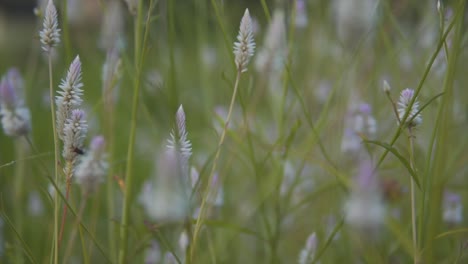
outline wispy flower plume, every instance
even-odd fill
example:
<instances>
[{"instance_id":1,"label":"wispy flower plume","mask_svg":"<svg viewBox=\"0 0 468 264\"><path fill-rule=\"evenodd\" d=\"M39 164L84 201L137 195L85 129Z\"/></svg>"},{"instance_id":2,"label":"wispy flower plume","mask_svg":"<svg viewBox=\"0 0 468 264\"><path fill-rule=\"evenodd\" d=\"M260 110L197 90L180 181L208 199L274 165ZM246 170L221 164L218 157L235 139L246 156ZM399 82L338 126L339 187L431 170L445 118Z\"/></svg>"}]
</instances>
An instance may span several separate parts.
<instances>
[{"instance_id":1,"label":"wispy flower plume","mask_svg":"<svg viewBox=\"0 0 468 264\"><path fill-rule=\"evenodd\" d=\"M60 41L60 29L58 28L57 11L55 6L52 0L49 0L45 11L45 15L43 23L43 29L40 33L40 38L42 45L42 49L47 52L50 52L53 47L57 46Z\"/></svg>"},{"instance_id":2,"label":"wispy flower plume","mask_svg":"<svg viewBox=\"0 0 468 264\"><path fill-rule=\"evenodd\" d=\"M103 182L108 169L107 156L105 152L105 140L103 136L97 136L92 139L89 150L83 157L80 164L76 168L75 177L76 181L83 189L84 193L89 194L95 192L99 184Z\"/></svg>"},{"instance_id":3,"label":"wispy flower plume","mask_svg":"<svg viewBox=\"0 0 468 264\"><path fill-rule=\"evenodd\" d=\"M82 91L83 84L81 81L81 63L78 55L71 64L66 77L59 86L61 89L56 97L56 106L57 104L56 117L57 118L56 125L57 133L60 139L64 140L64 130L66 122L70 115L73 109L77 109L81 105L82 101L83 89Z\"/></svg>"},{"instance_id":4,"label":"wispy flower plume","mask_svg":"<svg viewBox=\"0 0 468 264\"><path fill-rule=\"evenodd\" d=\"M31 128L30 113L29 109L25 107L21 95L19 95L22 89L23 82L19 72L15 69L10 69L0 82L0 113L3 129L6 135L11 136L21 136L27 134Z\"/></svg>"},{"instance_id":5,"label":"wispy flower plume","mask_svg":"<svg viewBox=\"0 0 468 264\"><path fill-rule=\"evenodd\" d=\"M411 108L412 109L409 109L410 103L411 102L414 95L414 90L412 89L406 89L401 92L400 97L398 104L398 115L400 123L402 121L404 117L406 112L409 111L409 114L406 120L404 125L408 127L415 127L421 124L422 122L422 118L420 113L416 114L419 110L419 103L416 99L413 104Z\"/></svg>"},{"instance_id":6,"label":"wispy flower plume","mask_svg":"<svg viewBox=\"0 0 468 264\"><path fill-rule=\"evenodd\" d=\"M255 47L255 43L253 38L252 21L248 9L246 9L243 17L240 24L240 28L239 33L237 37L237 42L235 42L234 47L235 61L237 68L240 72L246 72L248 64L251 58L254 54Z\"/></svg>"}]
</instances>

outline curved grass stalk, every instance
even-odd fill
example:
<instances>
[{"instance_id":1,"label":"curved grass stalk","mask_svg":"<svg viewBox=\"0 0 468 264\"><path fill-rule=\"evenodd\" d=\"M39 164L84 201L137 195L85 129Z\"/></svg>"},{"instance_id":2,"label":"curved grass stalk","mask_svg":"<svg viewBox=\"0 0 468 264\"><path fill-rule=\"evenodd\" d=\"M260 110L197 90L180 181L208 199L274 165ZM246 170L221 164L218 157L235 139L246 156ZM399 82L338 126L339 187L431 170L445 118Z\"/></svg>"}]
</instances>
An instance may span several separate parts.
<instances>
[{"instance_id":1,"label":"curved grass stalk","mask_svg":"<svg viewBox=\"0 0 468 264\"><path fill-rule=\"evenodd\" d=\"M221 136L219 140L212 167L207 182L211 183L215 173L218 161L220 156L221 148L224 142L227 131L230 121L238 89L241 73L238 69L233 92L228 112ZM210 185L207 185L206 189L204 193L200 207L199 214L196 221L193 233L192 242L190 249L190 262L193 262L194 253L196 248L197 239L199 235L201 229L202 223L202 219L207 209L207 204L206 204L210 191ZM214 187L215 191L218 187Z\"/></svg>"},{"instance_id":2,"label":"curved grass stalk","mask_svg":"<svg viewBox=\"0 0 468 264\"><path fill-rule=\"evenodd\" d=\"M49 51L48 56L49 80L50 85L49 88L50 103L52 124L54 143L54 165L55 185L59 186L58 185L59 181L58 164L59 160L58 153L59 153L58 148L58 137L56 129L55 104L53 93L54 93L53 88L52 59L52 55ZM55 264L59 263L58 258L59 250L58 252L59 244L59 218L60 200L58 195L54 195L54 226L53 261Z\"/></svg>"}]
</instances>

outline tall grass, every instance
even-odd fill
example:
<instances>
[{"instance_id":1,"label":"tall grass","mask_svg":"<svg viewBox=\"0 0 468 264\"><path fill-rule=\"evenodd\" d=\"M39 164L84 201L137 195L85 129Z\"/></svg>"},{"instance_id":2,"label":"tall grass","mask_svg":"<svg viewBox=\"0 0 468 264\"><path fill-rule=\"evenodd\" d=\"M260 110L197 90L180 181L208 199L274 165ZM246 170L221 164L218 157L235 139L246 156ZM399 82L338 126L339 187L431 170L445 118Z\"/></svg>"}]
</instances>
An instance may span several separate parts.
<instances>
[{"instance_id":1,"label":"tall grass","mask_svg":"<svg viewBox=\"0 0 468 264\"><path fill-rule=\"evenodd\" d=\"M371 9L365 0L301 1L221 1L137 0L120 2L122 14L116 16L125 27L108 34L101 32L103 12L110 2L91 1L81 8L73 8L74 1L57 1L63 44L55 47L56 52L41 53L37 29L43 22L12 15L0 21L0 77L13 65L25 72L27 87L26 105L31 109L32 129L29 136L14 139L0 134L0 263L9 263L234 263L467 263L468 224L467 219L468 186L466 178L468 150L467 77L465 73L467 57L466 0L443 1L438 11L435 3L417 4L410 1L380 1L372 19L358 12ZM82 195L75 178L70 178L69 198L62 187L64 183L56 128L55 101L56 80L65 75L73 54L80 54L85 86L83 109L87 113L90 135L104 134L109 165L105 181L94 194ZM191 142L190 177L178 169L170 175L191 187L183 218L163 215L179 202L164 199L164 190L173 196L178 190L169 189L174 179L163 178L174 166L164 154L178 105L183 105L185 141ZM240 68L233 50L242 16L247 7L252 18L256 48L246 73ZM111 43L120 56L122 78L102 83L102 67L111 49L101 43ZM407 108L418 103L423 122L417 126L404 125L416 120L414 113L397 109L398 94L407 87L415 90ZM63 240L59 246L60 213L69 212L63 223ZM91 149L76 149L78 165ZM304 13L308 16L306 26L295 23ZM107 42L97 41L104 36L117 37ZM371 171L362 170L362 164L370 165Z\"/></svg>"}]
</instances>

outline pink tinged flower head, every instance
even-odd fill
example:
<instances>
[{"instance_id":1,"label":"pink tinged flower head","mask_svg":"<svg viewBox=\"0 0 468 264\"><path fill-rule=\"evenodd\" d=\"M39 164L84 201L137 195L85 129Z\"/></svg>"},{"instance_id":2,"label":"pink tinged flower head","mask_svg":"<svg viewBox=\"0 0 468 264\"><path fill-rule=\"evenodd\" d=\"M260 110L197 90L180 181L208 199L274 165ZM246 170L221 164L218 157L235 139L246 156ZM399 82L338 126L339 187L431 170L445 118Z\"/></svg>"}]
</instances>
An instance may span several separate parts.
<instances>
[{"instance_id":1,"label":"pink tinged flower head","mask_svg":"<svg viewBox=\"0 0 468 264\"><path fill-rule=\"evenodd\" d=\"M372 162L368 160L365 160L360 163L359 172L357 176L356 185L358 189L368 191L374 191L377 187L378 189L377 179L375 175Z\"/></svg>"},{"instance_id":2,"label":"pink tinged flower head","mask_svg":"<svg viewBox=\"0 0 468 264\"><path fill-rule=\"evenodd\" d=\"M47 52L50 52L53 47L57 46L60 41L60 30L58 27L57 11L55 6L52 0L49 0L45 12L42 31L40 31L40 38L42 45L42 49Z\"/></svg>"},{"instance_id":3,"label":"pink tinged flower head","mask_svg":"<svg viewBox=\"0 0 468 264\"><path fill-rule=\"evenodd\" d=\"M56 103L57 107L56 114L57 122L57 127L56 127L59 138L63 140L64 134L64 130L66 122L70 115L73 109L77 109L81 105L82 101L83 89L82 91L83 84L81 81L81 64L79 56L76 57L69 67L66 78L62 80L61 84L59 86L60 90L56 93L60 94L56 98Z\"/></svg>"},{"instance_id":4,"label":"pink tinged flower head","mask_svg":"<svg viewBox=\"0 0 468 264\"><path fill-rule=\"evenodd\" d=\"M21 136L27 134L31 129L30 112L28 108L24 106L23 101L19 93L22 89L23 82L19 72L15 69L10 69L0 82L0 113L2 126L6 135L11 136Z\"/></svg>"},{"instance_id":5,"label":"pink tinged flower head","mask_svg":"<svg viewBox=\"0 0 468 264\"><path fill-rule=\"evenodd\" d=\"M75 179L78 184L83 188L84 193L88 194L92 193L96 191L99 184L103 182L108 169L107 156L105 153L105 140L103 136L97 136L92 139L89 150L82 158L80 164L76 168L75 175Z\"/></svg>"},{"instance_id":6,"label":"pink tinged flower head","mask_svg":"<svg viewBox=\"0 0 468 264\"><path fill-rule=\"evenodd\" d=\"M13 84L8 77L9 76L6 76L1 80L0 85L0 103L2 107L10 109L14 109L16 106L17 101L17 97Z\"/></svg>"},{"instance_id":7,"label":"pink tinged flower head","mask_svg":"<svg viewBox=\"0 0 468 264\"><path fill-rule=\"evenodd\" d=\"M234 47L235 63L237 68L241 72L246 72L248 64L251 58L254 54L255 48L255 43L253 38L252 21L248 9L246 9L243 17L240 24L240 28L239 33L237 37L237 42L234 43Z\"/></svg>"},{"instance_id":8,"label":"pink tinged flower head","mask_svg":"<svg viewBox=\"0 0 468 264\"><path fill-rule=\"evenodd\" d=\"M79 109L74 109L71 113L70 117L66 121L64 129L64 136L63 141L64 143L62 155L66 161L74 162L77 156L83 148L84 141L87 131L88 127L87 123L85 119L85 112Z\"/></svg>"},{"instance_id":9,"label":"pink tinged flower head","mask_svg":"<svg viewBox=\"0 0 468 264\"><path fill-rule=\"evenodd\" d=\"M317 239L315 231L311 234L310 234L306 241L306 243L304 247L300 253L298 263L301 264L311 263L314 259L317 248Z\"/></svg>"},{"instance_id":10,"label":"pink tinged flower head","mask_svg":"<svg viewBox=\"0 0 468 264\"><path fill-rule=\"evenodd\" d=\"M398 104L398 114L400 122L404 120L403 119L406 114L406 112L409 112L404 125L408 127L415 127L421 124L422 122L422 118L420 113L416 114L419 110L419 102L415 99L414 103L411 108L409 108L411 102L414 95L414 90L412 89L406 89L401 92Z\"/></svg>"}]
</instances>

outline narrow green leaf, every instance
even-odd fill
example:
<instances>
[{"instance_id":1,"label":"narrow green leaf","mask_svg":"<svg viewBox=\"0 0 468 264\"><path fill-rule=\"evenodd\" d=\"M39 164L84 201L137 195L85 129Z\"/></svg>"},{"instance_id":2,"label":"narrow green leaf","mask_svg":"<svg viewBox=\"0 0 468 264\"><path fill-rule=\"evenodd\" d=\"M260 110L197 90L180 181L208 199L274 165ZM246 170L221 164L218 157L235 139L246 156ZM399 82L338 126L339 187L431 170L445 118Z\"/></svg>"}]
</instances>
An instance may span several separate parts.
<instances>
[{"instance_id":1,"label":"narrow green leaf","mask_svg":"<svg viewBox=\"0 0 468 264\"><path fill-rule=\"evenodd\" d=\"M402 229L397 222L392 219L388 219L385 224L391 233L395 236L396 240L400 243L403 248L408 254L411 258L414 254L413 249L412 240L405 235L405 232L402 231Z\"/></svg>"},{"instance_id":2,"label":"narrow green leaf","mask_svg":"<svg viewBox=\"0 0 468 264\"><path fill-rule=\"evenodd\" d=\"M325 252L333 240L333 239L339 230L340 230L344 223L344 217L343 217L338 224L337 224L328 238L324 246L320 249L315 257L312 262L312 264L316 263Z\"/></svg>"},{"instance_id":3,"label":"narrow green leaf","mask_svg":"<svg viewBox=\"0 0 468 264\"><path fill-rule=\"evenodd\" d=\"M409 120L408 123L412 122L415 117L416 119L416 116L422 112L426 107L439 97L443 95L445 93L443 92L442 92L438 94L433 97L422 106Z\"/></svg>"},{"instance_id":4,"label":"narrow green leaf","mask_svg":"<svg viewBox=\"0 0 468 264\"><path fill-rule=\"evenodd\" d=\"M412 169L410 164L395 148L388 144L379 141L367 140L362 140L366 143L377 145L382 147L393 154L394 156L398 158L408 171L418 187L421 191L421 187L417 176L414 170Z\"/></svg>"},{"instance_id":5,"label":"narrow green leaf","mask_svg":"<svg viewBox=\"0 0 468 264\"><path fill-rule=\"evenodd\" d=\"M208 226L214 227L231 230L240 233L258 238L259 240L266 241L266 239L262 237L259 233L250 229L233 224L222 221L208 220L204 220L204 224Z\"/></svg>"},{"instance_id":6,"label":"narrow green leaf","mask_svg":"<svg viewBox=\"0 0 468 264\"><path fill-rule=\"evenodd\" d=\"M31 251L24 240L18 232L9 218L2 209L1 212L1 217L3 218L10 228L14 233L20 242L22 246L23 250L28 258L32 263L38 263L34 258Z\"/></svg>"},{"instance_id":7,"label":"narrow green leaf","mask_svg":"<svg viewBox=\"0 0 468 264\"><path fill-rule=\"evenodd\" d=\"M455 235L461 233L468 233L468 228L461 228L459 229L452 230L445 232L444 232L434 237L434 240L437 239L443 238L448 236Z\"/></svg>"}]
</instances>

